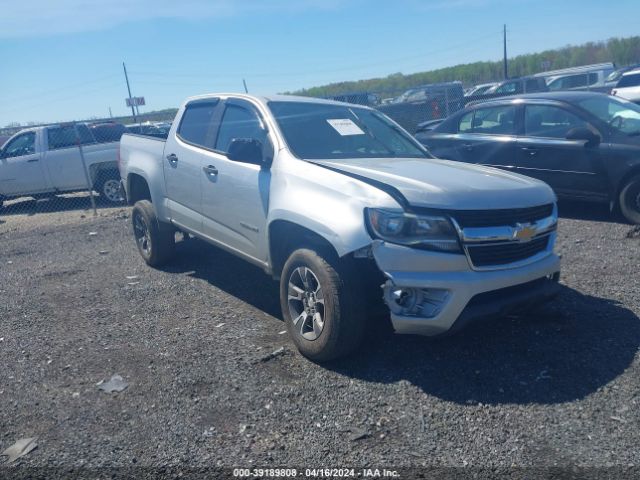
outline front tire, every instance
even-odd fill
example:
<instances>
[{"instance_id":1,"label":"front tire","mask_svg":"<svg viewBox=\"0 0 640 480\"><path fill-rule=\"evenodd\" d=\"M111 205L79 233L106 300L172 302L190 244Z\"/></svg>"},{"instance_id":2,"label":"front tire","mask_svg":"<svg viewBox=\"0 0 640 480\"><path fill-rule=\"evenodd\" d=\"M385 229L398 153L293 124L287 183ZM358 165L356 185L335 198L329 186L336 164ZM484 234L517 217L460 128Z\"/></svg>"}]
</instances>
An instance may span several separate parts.
<instances>
[{"instance_id":1,"label":"front tire","mask_svg":"<svg viewBox=\"0 0 640 480\"><path fill-rule=\"evenodd\" d=\"M347 265L330 255L326 255L309 249L298 249L291 254L284 266L280 282L280 293L281 307L288 331L299 351L306 357L312 360L322 362L345 356L352 352L360 345L364 332L364 317L363 308L359 308L358 285Z\"/></svg>"},{"instance_id":2,"label":"front tire","mask_svg":"<svg viewBox=\"0 0 640 480\"><path fill-rule=\"evenodd\" d=\"M640 175L638 175L633 177L625 184L620 193L619 200L620 209L625 219L634 224L640 224Z\"/></svg>"},{"instance_id":3,"label":"front tire","mask_svg":"<svg viewBox=\"0 0 640 480\"><path fill-rule=\"evenodd\" d=\"M153 267L157 267L163 265L173 257L175 250L175 230L170 224L159 221L151 202L147 200L141 200L135 203L131 216L134 236L139 253L147 264Z\"/></svg>"}]
</instances>

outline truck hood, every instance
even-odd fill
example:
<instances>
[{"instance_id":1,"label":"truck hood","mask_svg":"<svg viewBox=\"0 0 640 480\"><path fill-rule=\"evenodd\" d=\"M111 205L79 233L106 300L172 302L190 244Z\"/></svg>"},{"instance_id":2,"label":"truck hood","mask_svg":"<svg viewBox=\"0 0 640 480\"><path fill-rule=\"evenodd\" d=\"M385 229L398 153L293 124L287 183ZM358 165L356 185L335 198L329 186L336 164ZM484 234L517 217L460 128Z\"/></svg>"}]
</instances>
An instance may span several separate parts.
<instances>
[{"instance_id":1,"label":"truck hood","mask_svg":"<svg viewBox=\"0 0 640 480\"><path fill-rule=\"evenodd\" d=\"M381 187L391 187L399 192L411 206L447 209L490 209L523 208L547 204L555 201L555 195L549 186L538 180L494 168L438 159L392 158L365 158L367 159L312 160L317 164L348 175Z\"/></svg>"}]
</instances>

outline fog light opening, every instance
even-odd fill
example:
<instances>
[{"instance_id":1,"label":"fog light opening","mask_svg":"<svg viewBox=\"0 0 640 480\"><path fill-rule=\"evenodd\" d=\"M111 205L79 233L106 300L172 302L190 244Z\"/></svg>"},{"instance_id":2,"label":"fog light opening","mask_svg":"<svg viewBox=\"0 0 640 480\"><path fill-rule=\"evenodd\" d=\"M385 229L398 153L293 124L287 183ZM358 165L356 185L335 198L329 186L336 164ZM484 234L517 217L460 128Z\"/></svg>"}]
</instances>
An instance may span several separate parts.
<instances>
[{"instance_id":1,"label":"fog light opening","mask_svg":"<svg viewBox=\"0 0 640 480\"><path fill-rule=\"evenodd\" d=\"M405 316L416 316L432 318L438 315L449 298L449 291L444 289L424 289L408 287L399 287L395 285L385 285L384 290L384 299L393 314Z\"/></svg>"}]
</instances>

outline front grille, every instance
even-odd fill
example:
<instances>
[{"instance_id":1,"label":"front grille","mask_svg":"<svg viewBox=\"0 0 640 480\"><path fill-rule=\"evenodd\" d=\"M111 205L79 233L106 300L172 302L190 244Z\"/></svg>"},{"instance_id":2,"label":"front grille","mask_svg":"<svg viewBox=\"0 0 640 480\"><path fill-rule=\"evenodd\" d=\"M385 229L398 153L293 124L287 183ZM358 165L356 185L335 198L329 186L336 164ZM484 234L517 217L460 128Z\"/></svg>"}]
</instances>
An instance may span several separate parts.
<instances>
[{"instance_id":1,"label":"front grille","mask_svg":"<svg viewBox=\"0 0 640 480\"><path fill-rule=\"evenodd\" d=\"M525 243L518 243L512 242L499 244L485 245L467 245L467 249L470 260L475 267L484 267L504 265L524 260L546 250L549 242L549 236L545 235Z\"/></svg>"},{"instance_id":2,"label":"front grille","mask_svg":"<svg viewBox=\"0 0 640 480\"><path fill-rule=\"evenodd\" d=\"M461 228L470 227L512 226L518 223L530 223L551 216L553 212L553 204L527 208L486 210L460 210L452 212L451 215L456 221Z\"/></svg>"}]
</instances>

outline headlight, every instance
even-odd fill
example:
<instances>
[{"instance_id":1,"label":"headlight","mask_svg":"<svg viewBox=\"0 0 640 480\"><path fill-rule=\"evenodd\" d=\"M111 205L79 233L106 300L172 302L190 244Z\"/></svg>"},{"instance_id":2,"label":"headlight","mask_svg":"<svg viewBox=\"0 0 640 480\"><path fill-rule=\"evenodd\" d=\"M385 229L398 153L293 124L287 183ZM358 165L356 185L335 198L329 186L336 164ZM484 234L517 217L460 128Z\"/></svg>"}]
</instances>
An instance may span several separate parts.
<instances>
[{"instance_id":1,"label":"headlight","mask_svg":"<svg viewBox=\"0 0 640 480\"><path fill-rule=\"evenodd\" d=\"M369 208L365 210L366 221L371 235L376 238L392 243L418 248L422 248L447 252L459 252L460 248L457 233L449 219L443 216L431 215L416 215L403 212Z\"/></svg>"}]
</instances>

